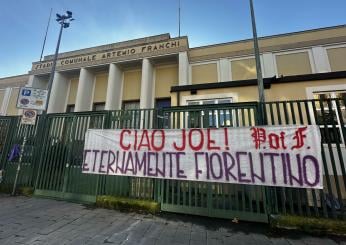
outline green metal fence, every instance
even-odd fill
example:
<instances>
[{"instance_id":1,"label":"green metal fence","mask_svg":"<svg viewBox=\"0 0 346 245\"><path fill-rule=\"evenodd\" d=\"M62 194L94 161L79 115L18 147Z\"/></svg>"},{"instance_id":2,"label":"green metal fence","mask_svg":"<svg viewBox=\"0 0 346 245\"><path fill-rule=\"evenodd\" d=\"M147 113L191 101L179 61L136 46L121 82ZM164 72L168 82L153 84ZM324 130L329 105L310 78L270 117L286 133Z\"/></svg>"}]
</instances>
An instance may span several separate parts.
<instances>
[{"instance_id":1,"label":"green metal fence","mask_svg":"<svg viewBox=\"0 0 346 245\"><path fill-rule=\"evenodd\" d=\"M224 218L236 218L247 220L267 222L268 218L265 187L257 186L250 186L234 184L206 183L191 181L162 180L161 185L161 206L162 210L167 211L193 214ZM246 127L253 126L258 124L258 104L249 102L233 104L184 107L168 108L158 113L162 120L158 125L164 128L194 128L239 127Z\"/></svg>"},{"instance_id":2,"label":"green metal fence","mask_svg":"<svg viewBox=\"0 0 346 245\"><path fill-rule=\"evenodd\" d=\"M270 201L271 213L276 213L315 216L346 219L345 211L346 199L346 174L345 170L346 152L345 148L346 130L346 111L345 107L346 101L339 99L327 99L325 100L307 100L280 102L272 102L266 103L265 108L266 113L265 117L267 125L286 125L293 124L312 125L319 125L322 138L322 155L324 175L323 181L324 185L324 190L285 188L270 188Z\"/></svg>"},{"instance_id":3,"label":"green metal fence","mask_svg":"<svg viewBox=\"0 0 346 245\"><path fill-rule=\"evenodd\" d=\"M231 218L236 217L246 220L268 222L268 214L290 214L308 216L320 216L332 218L345 218L346 182L345 164L346 158L345 142L346 136L345 122L346 116L345 101L338 99L328 99L326 100L310 100L279 102L268 102L259 110L261 105L256 102L210 105L175 107L162 109L128 110L51 114L41 117L35 126L20 126L19 117L0 117L1 161L0 168L5 169L4 184L11 185L18 165L17 161L8 161L8 155L15 144L22 144L24 135L28 140L19 180L20 185L33 186L37 195L82 201L93 202L97 195L112 195L160 201L162 210L167 211L203 215L214 217ZM261 124L276 125L303 124L319 124L322 137L322 154L324 170L324 190L319 190L255 186L231 184L208 183L189 181L165 180L119 176L88 175L81 173L82 157L85 131L89 128L102 128L106 129L125 128L198 128L221 127L247 127ZM260 115L259 111L264 111L265 115Z\"/></svg>"},{"instance_id":4,"label":"green metal fence","mask_svg":"<svg viewBox=\"0 0 346 245\"><path fill-rule=\"evenodd\" d=\"M38 123L34 126L30 125L20 125L20 117L16 116L11 117L0 117L0 134L1 144L0 148L1 154L0 158L1 160L0 169L4 169L4 179L2 184L7 187L12 187L18 167L19 157L10 158L11 151L13 151L16 145L21 147L23 143L25 136L26 138L26 143L24 147L24 152L20 169L20 173L17 184L19 186L32 186L36 175L36 170L37 164L35 164L34 158L38 146L37 139L37 135Z\"/></svg>"}]
</instances>

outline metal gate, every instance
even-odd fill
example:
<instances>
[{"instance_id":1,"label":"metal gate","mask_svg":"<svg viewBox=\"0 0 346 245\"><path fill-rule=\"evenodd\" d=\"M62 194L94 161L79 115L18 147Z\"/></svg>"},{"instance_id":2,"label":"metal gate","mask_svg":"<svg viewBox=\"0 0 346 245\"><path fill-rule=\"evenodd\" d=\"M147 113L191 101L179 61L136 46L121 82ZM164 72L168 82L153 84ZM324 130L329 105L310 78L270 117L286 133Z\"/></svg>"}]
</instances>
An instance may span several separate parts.
<instances>
[{"instance_id":1,"label":"metal gate","mask_svg":"<svg viewBox=\"0 0 346 245\"><path fill-rule=\"evenodd\" d=\"M266 187L232 184L198 182L192 181L162 180L161 189L161 209L165 211L192 214L214 217L227 218L236 218L244 220L263 222L268 222L266 191ZM207 128L230 127L245 127L257 125L258 123L257 103L240 103L232 105L222 105L181 107L165 109L158 115L162 118L160 126L164 128Z\"/></svg>"},{"instance_id":2,"label":"metal gate","mask_svg":"<svg viewBox=\"0 0 346 245\"><path fill-rule=\"evenodd\" d=\"M104 128L106 121L107 112L99 113L48 114L43 127L44 132L39 162L40 166L36 183L35 195L38 195L85 202L96 202L98 175L87 175L82 173L82 164L84 141L85 134L88 128Z\"/></svg>"},{"instance_id":3,"label":"metal gate","mask_svg":"<svg viewBox=\"0 0 346 245\"><path fill-rule=\"evenodd\" d=\"M88 129L131 128L137 128L150 127L152 121L154 109L148 110L110 111L61 114L48 114L45 121L41 126L43 133L40 153L38 175L35 187L35 195L90 203L95 202L97 195L113 195L137 198L153 199L157 200L158 194L156 190L158 185L157 182L149 178L138 178L122 176L106 176L87 174L82 173L83 150L84 146L85 134Z\"/></svg>"}]
</instances>

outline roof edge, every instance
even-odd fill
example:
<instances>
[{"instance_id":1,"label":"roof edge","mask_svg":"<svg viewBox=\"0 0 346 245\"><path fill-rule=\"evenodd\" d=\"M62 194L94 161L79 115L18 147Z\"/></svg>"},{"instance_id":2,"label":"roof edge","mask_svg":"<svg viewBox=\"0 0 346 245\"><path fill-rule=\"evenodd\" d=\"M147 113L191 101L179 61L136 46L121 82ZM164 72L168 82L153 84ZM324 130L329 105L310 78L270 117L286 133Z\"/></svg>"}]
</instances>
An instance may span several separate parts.
<instances>
[{"instance_id":1,"label":"roof edge","mask_svg":"<svg viewBox=\"0 0 346 245\"><path fill-rule=\"evenodd\" d=\"M106 44L79 49L70 51L64 52L59 53L58 57L60 58L71 55L72 55L73 57L74 53L83 52L88 52L88 50L92 52L91 50L93 49L100 48L106 49L115 48L119 45L119 48L128 46L126 44L129 46L134 45L131 43L141 42L145 43L145 40L159 38L157 39L164 40L171 39L170 33L165 33L161 34L155 35L150 36L133 39L117 42ZM43 61L50 60L54 54L48 54L50 55L45 55ZM116 47L111 47L114 46Z\"/></svg>"},{"instance_id":2,"label":"roof edge","mask_svg":"<svg viewBox=\"0 0 346 245\"><path fill-rule=\"evenodd\" d=\"M344 71L329 72L323 73L308 74L289 76L264 78L264 88L269 89L273 84L277 84L293 82L319 81L321 80L334 79L346 78L346 70ZM178 92L199 90L212 89L226 88L237 87L252 86L257 85L257 79L249 79L247 80L241 80L222 82L206 83L202 84L198 84L179 86L172 86L170 92Z\"/></svg>"},{"instance_id":3,"label":"roof edge","mask_svg":"<svg viewBox=\"0 0 346 245\"><path fill-rule=\"evenodd\" d=\"M28 76L31 74L28 73L26 74L17 75L5 77L1 77L0 80L10 79L20 77Z\"/></svg>"},{"instance_id":4,"label":"roof edge","mask_svg":"<svg viewBox=\"0 0 346 245\"><path fill-rule=\"evenodd\" d=\"M346 24L342 24L344 25L340 25L325 27L317 28L313 29L309 29L301 31L292 32L277 34L266 36L258 37L259 40L263 40L272 38L281 37L299 34L313 32L321 31L326 30L346 28ZM253 40L253 38L249 38L247 39L239 40L227 42L213 44L189 48L189 50L193 50L195 49L212 47L226 45L235 44L244 42L248 42Z\"/></svg>"}]
</instances>

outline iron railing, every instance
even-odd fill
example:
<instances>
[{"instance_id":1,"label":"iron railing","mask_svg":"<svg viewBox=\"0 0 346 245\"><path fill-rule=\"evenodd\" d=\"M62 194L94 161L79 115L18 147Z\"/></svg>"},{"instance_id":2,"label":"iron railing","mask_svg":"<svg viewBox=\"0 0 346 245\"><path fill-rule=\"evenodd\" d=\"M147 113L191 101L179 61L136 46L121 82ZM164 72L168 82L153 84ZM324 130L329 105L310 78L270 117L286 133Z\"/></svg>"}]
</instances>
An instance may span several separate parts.
<instances>
[{"instance_id":1,"label":"iron railing","mask_svg":"<svg viewBox=\"0 0 346 245\"><path fill-rule=\"evenodd\" d=\"M175 107L160 109L127 110L50 114L40 117L36 126L21 126L18 117L0 117L0 167L5 170L4 185L12 185L18 161L8 161L8 155L15 144L22 144L24 133L28 140L18 183L23 186L32 186L41 194L67 198L80 195L84 196L112 195L155 200L160 202L163 210L221 217L240 217L244 219L262 221L270 214L290 214L308 216L320 216L332 218L345 218L346 192L346 172L345 168L346 154L345 146L346 132L346 116L345 101L338 99L328 99L326 100L304 100L269 102L262 105L257 102ZM289 125L293 124L310 125L319 125L322 137L322 155L324 171L324 186L323 190L238 185L234 184L224 184L128 177L124 176L110 176L88 175L81 173L82 155L85 131L89 128L102 128L106 129L125 128L198 128L221 127L246 127L263 124L272 125ZM259 114L263 110L265 115Z\"/></svg>"}]
</instances>

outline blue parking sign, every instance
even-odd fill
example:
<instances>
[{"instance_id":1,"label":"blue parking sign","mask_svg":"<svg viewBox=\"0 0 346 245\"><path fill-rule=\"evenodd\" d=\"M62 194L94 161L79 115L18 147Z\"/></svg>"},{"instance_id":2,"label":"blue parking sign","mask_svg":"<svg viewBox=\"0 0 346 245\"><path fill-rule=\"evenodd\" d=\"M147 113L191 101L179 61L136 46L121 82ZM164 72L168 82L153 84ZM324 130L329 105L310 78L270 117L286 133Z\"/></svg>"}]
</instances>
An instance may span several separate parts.
<instances>
[{"instance_id":1,"label":"blue parking sign","mask_svg":"<svg viewBox=\"0 0 346 245\"><path fill-rule=\"evenodd\" d=\"M25 96L30 96L31 94L31 90L27 89L23 89L22 91L22 95Z\"/></svg>"}]
</instances>

